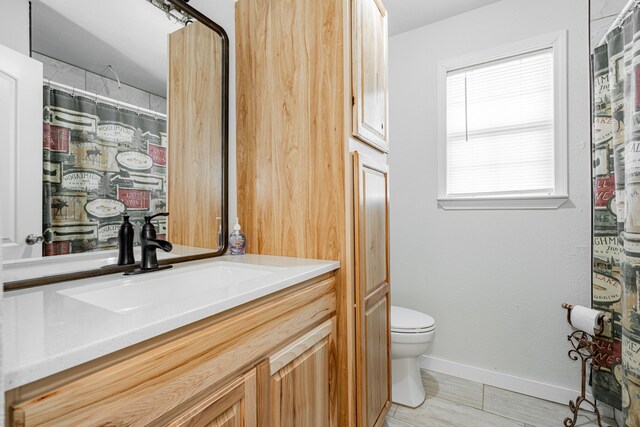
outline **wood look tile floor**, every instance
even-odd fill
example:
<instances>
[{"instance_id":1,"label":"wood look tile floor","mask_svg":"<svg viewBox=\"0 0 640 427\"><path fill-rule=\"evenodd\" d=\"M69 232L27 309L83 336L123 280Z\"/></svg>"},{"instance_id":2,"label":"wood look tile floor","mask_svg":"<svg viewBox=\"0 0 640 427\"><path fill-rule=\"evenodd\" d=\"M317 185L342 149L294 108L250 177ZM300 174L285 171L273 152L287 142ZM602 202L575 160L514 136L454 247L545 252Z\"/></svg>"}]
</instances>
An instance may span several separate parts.
<instances>
[{"instance_id":1,"label":"wood look tile floor","mask_svg":"<svg viewBox=\"0 0 640 427\"><path fill-rule=\"evenodd\" d=\"M563 426L563 419L571 414L567 406L548 401L434 372L422 370L422 378L427 394L427 399L420 407L413 409L393 404L387 416L384 427L510 427L549 427ZM582 411L578 418L577 427L598 426L595 414ZM603 419L603 426L618 427L614 420Z\"/></svg>"}]
</instances>

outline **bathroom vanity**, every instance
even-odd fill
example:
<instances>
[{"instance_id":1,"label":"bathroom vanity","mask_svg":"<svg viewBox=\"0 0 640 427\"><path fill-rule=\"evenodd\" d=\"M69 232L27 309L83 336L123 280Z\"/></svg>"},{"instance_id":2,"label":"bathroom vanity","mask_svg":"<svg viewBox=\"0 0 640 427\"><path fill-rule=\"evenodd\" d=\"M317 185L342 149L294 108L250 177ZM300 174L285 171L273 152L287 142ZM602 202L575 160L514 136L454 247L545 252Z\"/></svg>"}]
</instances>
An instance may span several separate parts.
<instances>
[{"instance_id":1,"label":"bathroom vanity","mask_svg":"<svg viewBox=\"0 0 640 427\"><path fill-rule=\"evenodd\" d=\"M4 340L7 426L60 425L203 425L246 426L265 425L336 425L336 295L334 270L339 267L339 262L247 255L240 257L229 256L177 265L173 269L126 278L119 275L63 283L9 293L3 302L5 311Z\"/></svg>"}]
</instances>

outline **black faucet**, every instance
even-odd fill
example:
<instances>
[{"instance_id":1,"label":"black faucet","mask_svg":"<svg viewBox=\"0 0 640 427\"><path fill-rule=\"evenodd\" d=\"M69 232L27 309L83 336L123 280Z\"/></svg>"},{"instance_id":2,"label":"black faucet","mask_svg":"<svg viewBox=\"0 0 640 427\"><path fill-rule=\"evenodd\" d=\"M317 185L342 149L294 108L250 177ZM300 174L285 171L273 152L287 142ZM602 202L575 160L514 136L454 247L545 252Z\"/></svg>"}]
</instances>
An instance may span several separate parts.
<instances>
[{"instance_id":1,"label":"black faucet","mask_svg":"<svg viewBox=\"0 0 640 427\"><path fill-rule=\"evenodd\" d=\"M170 252L174 246L170 242L156 239L156 231L154 226L151 222L152 219L159 216L168 216L170 213L159 213L152 216L144 216L145 223L142 227L140 236L141 252L141 256L140 269L143 271L158 270L158 264L156 250L159 248L166 252Z\"/></svg>"}]
</instances>

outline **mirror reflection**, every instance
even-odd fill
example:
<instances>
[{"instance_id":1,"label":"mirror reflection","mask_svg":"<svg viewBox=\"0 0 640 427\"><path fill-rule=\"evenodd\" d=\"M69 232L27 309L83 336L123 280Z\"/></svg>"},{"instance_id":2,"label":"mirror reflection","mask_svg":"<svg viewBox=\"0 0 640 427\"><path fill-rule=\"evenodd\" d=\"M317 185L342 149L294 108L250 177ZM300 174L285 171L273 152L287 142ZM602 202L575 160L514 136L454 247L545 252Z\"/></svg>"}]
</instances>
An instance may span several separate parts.
<instances>
[{"instance_id":1,"label":"mirror reflection","mask_svg":"<svg viewBox=\"0 0 640 427\"><path fill-rule=\"evenodd\" d=\"M106 2L98 0L39 0L32 3L32 58L42 63L42 121L31 125L42 127L42 148L36 156L15 156L18 181L41 179L41 194L20 194L20 201L29 200L28 205L18 205L15 228L28 231L28 238L17 233L15 245L3 245L5 280L23 280L17 266L34 265L34 261L45 256L47 268L28 270L39 275L62 274L116 264L120 229L126 215L134 228L135 261L140 262L140 230L146 218L164 212L151 220L158 239L170 241L174 247L170 253L158 252L158 259L220 253L226 246L226 216L223 204L224 184L222 39L217 33L171 2L162 0L122 0ZM34 224L33 215L20 216L20 211L41 212ZM18 224L29 219L32 223Z\"/></svg>"}]
</instances>

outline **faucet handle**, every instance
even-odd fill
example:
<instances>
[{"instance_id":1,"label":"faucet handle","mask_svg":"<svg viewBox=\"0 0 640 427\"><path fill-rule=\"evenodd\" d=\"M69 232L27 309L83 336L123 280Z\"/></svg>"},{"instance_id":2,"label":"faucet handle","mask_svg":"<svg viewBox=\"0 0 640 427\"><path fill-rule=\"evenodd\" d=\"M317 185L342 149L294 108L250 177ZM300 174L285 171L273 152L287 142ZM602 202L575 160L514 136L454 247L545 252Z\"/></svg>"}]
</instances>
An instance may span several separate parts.
<instances>
[{"instance_id":1,"label":"faucet handle","mask_svg":"<svg viewBox=\"0 0 640 427\"><path fill-rule=\"evenodd\" d=\"M169 216L169 212L160 212L162 213L158 213L151 216L144 216L144 219L146 223L150 223L151 220L156 217L161 216Z\"/></svg>"}]
</instances>

